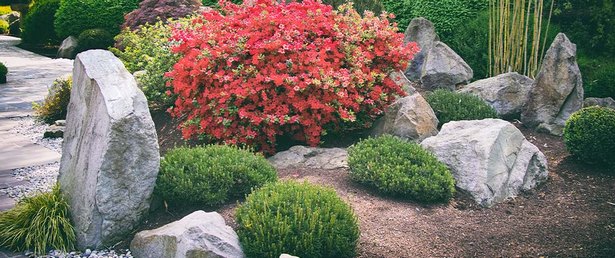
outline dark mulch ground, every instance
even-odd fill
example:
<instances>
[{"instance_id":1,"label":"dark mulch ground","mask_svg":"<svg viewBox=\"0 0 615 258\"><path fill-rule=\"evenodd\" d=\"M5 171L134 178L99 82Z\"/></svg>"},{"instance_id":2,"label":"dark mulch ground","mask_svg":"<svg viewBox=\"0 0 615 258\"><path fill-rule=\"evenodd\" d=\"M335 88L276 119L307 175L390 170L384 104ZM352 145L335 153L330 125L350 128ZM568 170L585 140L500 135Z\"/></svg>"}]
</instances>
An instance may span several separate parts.
<instances>
[{"instance_id":1,"label":"dark mulch ground","mask_svg":"<svg viewBox=\"0 0 615 258\"><path fill-rule=\"evenodd\" d=\"M615 174L609 169L582 164L572 159L566 150L561 138L533 132L515 123L528 139L537 146L548 157L550 177L548 181L533 191L488 209L481 208L459 192L449 204L429 206L383 197L350 181L348 170L287 169L278 172L281 179L307 181L335 188L340 195L351 204L360 221L361 235L359 249L359 257L509 257L516 256L615 257ZM189 207L178 210L158 208L140 229L154 228L179 218L200 207ZM173 126L159 126L159 137L163 151L181 141ZM236 204L230 204L223 207L204 209L220 212L231 226L236 227L233 214ZM169 124L170 119L163 114L154 116L159 124Z\"/></svg>"}]
</instances>

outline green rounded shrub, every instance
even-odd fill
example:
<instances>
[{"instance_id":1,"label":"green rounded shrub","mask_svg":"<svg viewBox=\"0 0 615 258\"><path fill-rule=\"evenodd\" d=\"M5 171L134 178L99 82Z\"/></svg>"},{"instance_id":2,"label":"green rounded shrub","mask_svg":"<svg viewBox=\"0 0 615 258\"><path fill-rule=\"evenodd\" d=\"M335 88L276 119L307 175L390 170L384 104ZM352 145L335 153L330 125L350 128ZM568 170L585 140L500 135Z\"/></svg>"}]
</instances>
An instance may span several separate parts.
<instances>
[{"instance_id":1,"label":"green rounded shrub","mask_svg":"<svg viewBox=\"0 0 615 258\"><path fill-rule=\"evenodd\" d=\"M79 34L78 39L78 43L77 52L81 52L92 49L106 49L112 46L114 42L112 34L103 29L88 29Z\"/></svg>"},{"instance_id":2,"label":"green rounded shrub","mask_svg":"<svg viewBox=\"0 0 615 258\"><path fill-rule=\"evenodd\" d=\"M584 162L602 164L615 165L615 110L603 107L591 106L580 110L572 114L566 123L564 130L564 141L567 148L571 155Z\"/></svg>"},{"instance_id":3,"label":"green rounded shrub","mask_svg":"<svg viewBox=\"0 0 615 258\"><path fill-rule=\"evenodd\" d=\"M243 249L247 257L277 258L283 253L289 253L303 258L332 257L355 257L359 231L356 218L352 211L351 207L338 197L333 189L312 185L308 183L284 182L280 182L267 185L249 195L244 203L237 208L236 215L238 226L237 232Z\"/></svg>"},{"instance_id":4,"label":"green rounded shrub","mask_svg":"<svg viewBox=\"0 0 615 258\"><path fill-rule=\"evenodd\" d=\"M55 14L60 5L60 0L36 0L30 10L27 14L23 22L23 27L21 36L24 42L30 44L40 44L57 43L59 40L54 29L54 20Z\"/></svg>"},{"instance_id":5,"label":"green rounded shrub","mask_svg":"<svg viewBox=\"0 0 615 258\"><path fill-rule=\"evenodd\" d=\"M497 112L490 106L480 98L471 94L465 93L459 93L443 89L440 89L426 95L426 99L434 111L439 121L439 127L446 123L451 121L468 120L479 120L489 118L497 118Z\"/></svg>"},{"instance_id":6,"label":"green rounded shrub","mask_svg":"<svg viewBox=\"0 0 615 258\"><path fill-rule=\"evenodd\" d=\"M99 28L105 30L114 36L120 32L120 26L124 21L124 15L138 7L138 0L62 0L59 8L55 15L54 26L56 32L59 38L65 38L69 36L77 36L85 30Z\"/></svg>"},{"instance_id":7,"label":"green rounded shrub","mask_svg":"<svg viewBox=\"0 0 615 258\"><path fill-rule=\"evenodd\" d=\"M49 89L48 94L45 98L42 103L33 103L34 115L36 120L48 124L53 124L57 120L62 120L66 119L68 105L70 101L70 97L72 85L72 79L71 75L66 77L61 77L55 80Z\"/></svg>"},{"instance_id":8,"label":"green rounded shrub","mask_svg":"<svg viewBox=\"0 0 615 258\"><path fill-rule=\"evenodd\" d=\"M48 249L52 249L68 251L73 250L76 240L74 231L69 219L69 206L66 200L62 196L58 186L56 185L51 192L44 193L31 197L24 198L13 208L7 211L0 213L0 246L16 251L21 251L32 250L35 254L44 255Z\"/></svg>"},{"instance_id":9,"label":"green rounded shrub","mask_svg":"<svg viewBox=\"0 0 615 258\"><path fill-rule=\"evenodd\" d=\"M277 173L274 167L260 154L255 154L247 150L225 145L209 145L204 147L188 148L184 147L176 148L168 152L162 160L155 190L165 200L171 205L201 205L212 206L222 204L232 198L242 198L254 188L258 188L268 182L277 181Z\"/></svg>"},{"instance_id":10,"label":"green rounded shrub","mask_svg":"<svg viewBox=\"0 0 615 258\"><path fill-rule=\"evenodd\" d=\"M456 32L459 27L464 26L467 21L475 16L477 11L487 8L488 0L473 0L469 1L465 0L413 0L412 17L423 17L431 21L434 25L437 32L442 39L446 39L450 35Z\"/></svg>"},{"instance_id":11,"label":"green rounded shrub","mask_svg":"<svg viewBox=\"0 0 615 258\"><path fill-rule=\"evenodd\" d=\"M380 137L365 139L350 147L348 159L352 179L362 184L375 188L385 194L406 199L427 203L448 201L454 194L455 190L453 177L446 165L439 161L434 155L415 143L406 141L390 135L385 135Z\"/></svg>"},{"instance_id":12,"label":"green rounded shrub","mask_svg":"<svg viewBox=\"0 0 615 258\"><path fill-rule=\"evenodd\" d=\"M1 62L0 63L0 83L6 83L7 79L6 77L8 72L8 68Z\"/></svg>"}]
</instances>

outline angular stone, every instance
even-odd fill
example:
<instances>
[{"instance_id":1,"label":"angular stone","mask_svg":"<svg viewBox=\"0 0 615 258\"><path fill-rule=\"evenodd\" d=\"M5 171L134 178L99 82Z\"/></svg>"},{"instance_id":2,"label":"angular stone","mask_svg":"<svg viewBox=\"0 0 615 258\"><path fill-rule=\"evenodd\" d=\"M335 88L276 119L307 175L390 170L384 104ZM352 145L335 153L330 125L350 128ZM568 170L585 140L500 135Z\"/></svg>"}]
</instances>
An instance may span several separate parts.
<instances>
[{"instance_id":1,"label":"angular stone","mask_svg":"<svg viewBox=\"0 0 615 258\"><path fill-rule=\"evenodd\" d=\"M529 93L534 81L528 77L515 72L511 72L473 82L460 89L459 92L473 94L483 99L496 110L499 116L505 119L511 119L518 118L523 110L529 99Z\"/></svg>"},{"instance_id":2,"label":"angular stone","mask_svg":"<svg viewBox=\"0 0 615 258\"><path fill-rule=\"evenodd\" d=\"M615 101L613 98L609 97L605 98L586 98L584 101L584 107L595 106L607 107L608 108L615 109Z\"/></svg>"},{"instance_id":3,"label":"angular stone","mask_svg":"<svg viewBox=\"0 0 615 258\"><path fill-rule=\"evenodd\" d=\"M63 137L63 135L65 128L64 126L59 126L54 124L54 125L49 126L45 131L43 137L44 138L59 138Z\"/></svg>"},{"instance_id":4,"label":"angular stone","mask_svg":"<svg viewBox=\"0 0 615 258\"><path fill-rule=\"evenodd\" d=\"M422 17L418 17L411 20L411 21L404 34L404 43L415 42L420 46L420 52L416 54L405 72L409 79L416 81L420 80L421 71L425 57L429 52L436 41L439 41L439 37L436 33L434 25L428 20Z\"/></svg>"},{"instance_id":5,"label":"angular stone","mask_svg":"<svg viewBox=\"0 0 615 258\"><path fill-rule=\"evenodd\" d=\"M57 126L65 126L66 124L66 120L57 120L53 123Z\"/></svg>"},{"instance_id":6,"label":"angular stone","mask_svg":"<svg viewBox=\"0 0 615 258\"><path fill-rule=\"evenodd\" d=\"M78 45L78 42L76 38L72 36L70 36L65 39L62 42L59 48L57 53L57 57L60 58L74 59L76 54L76 50Z\"/></svg>"},{"instance_id":7,"label":"angular stone","mask_svg":"<svg viewBox=\"0 0 615 258\"><path fill-rule=\"evenodd\" d=\"M478 204L485 207L490 207L511 197L517 196L519 192L530 190L547 179L548 174L546 157L538 148L525 139L522 133L512 124L503 120L495 119L457 121L444 124L439 134L424 140L421 145L436 155L438 159L448 165L456 181L456 186L463 191L469 193Z\"/></svg>"},{"instance_id":8,"label":"angular stone","mask_svg":"<svg viewBox=\"0 0 615 258\"><path fill-rule=\"evenodd\" d=\"M238 236L232 228L226 225L223 217L219 214L215 212L207 213L203 211L196 211L179 220L156 229L138 232L130 244L130 250L135 257L164 257L187 258L212 257L235 258L245 257L240 245Z\"/></svg>"},{"instance_id":9,"label":"angular stone","mask_svg":"<svg viewBox=\"0 0 615 258\"><path fill-rule=\"evenodd\" d=\"M115 244L134 228L148 210L159 167L160 158L156 132L144 94L136 86L135 80L125 68L121 61L108 51L102 50L91 50L79 54L74 63L74 81L67 116L59 178L60 186L70 205L71 217L76 234L78 247L83 250L88 247L99 248Z\"/></svg>"},{"instance_id":10,"label":"angular stone","mask_svg":"<svg viewBox=\"0 0 615 258\"><path fill-rule=\"evenodd\" d=\"M445 44L439 41L433 44L433 46L428 53L424 62L421 74L422 87L429 90L432 90L440 88L455 90L458 84L466 84L473 76L473 71L465 61L449 47Z\"/></svg>"},{"instance_id":11,"label":"angular stone","mask_svg":"<svg viewBox=\"0 0 615 258\"><path fill-rule=\"evenodd\" d=\"M409 95L413 94L417 91L416 90L405 74L400 71L395 71L397 72L392 72L389 76L395 83L401 87L403 91L407 93Z\"/></svg>"},{"instance_id":12,"label":"angular stone","mask_svg":"<svg viewBox=\"0 0 615 258\"><path fill-rule=\"evenodd\" d=\"M426 138L438 134L437 126L439 122L433 110L425 99L418 93L399 99L388 107L385 112L385 116L377 121L371 135L377 136L384 134L389 134L403 138L419 142Z\"/></svg>"},{"instance_id":13,"label":"angular stone","mask_svg":"<svg viewBox=\"0 0 615 258\"><path fill-rule=\"evenodd\" d=\"M562 135L566 120L570 117L571 114L583 107L583 97L584 93L581 74L576 61L576 45L570 42L564 33L559 33L547 51L545 56L542 62L542 66L536 78L530 94L530 98L526 107L521 116L521 120L525 125L538 131L560 136Z\"/></svg>"},{"instance_id":14,"label":"angular stone","mask_svg":"<svg viewBox=\"0 0 615 258\"><path fill-rule=\"evenodd\" d=\"M347 168L347 152L345 149L337 148L322 148L299 146L300 145L289 148L289 150L280 152L268 159L271 164L278 169L292 168L297 167L303 167L321 169L330 169Z\"/></svg>"}]
</instances>

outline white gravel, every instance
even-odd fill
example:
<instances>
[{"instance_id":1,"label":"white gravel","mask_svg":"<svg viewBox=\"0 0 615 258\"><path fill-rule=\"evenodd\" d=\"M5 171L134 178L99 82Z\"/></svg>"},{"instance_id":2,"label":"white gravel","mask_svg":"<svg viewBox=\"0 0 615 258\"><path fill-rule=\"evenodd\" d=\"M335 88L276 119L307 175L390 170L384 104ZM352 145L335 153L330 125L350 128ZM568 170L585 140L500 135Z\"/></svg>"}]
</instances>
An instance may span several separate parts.
<instances>
[{"instance_id":1,"label":"white gravel","mask_svg":"<svg viewBox=\"0 0 615 258\"><path fill-rule=\"evenodd\" d=\"M3 189L0 189L0 193L4 193L17 200L42 192L50 191L56 182L59 171L59 162L56 162L44 165L21 168L13 170L12 173L18 180L22 180L26 182L25 184ZM29 139L34 143L45 147L61 154L63 138L48 139L44 139L43 135L48 125L37 122L31 117L13 118L13 120L18 121L18 125L9 130L11 133L23 135ZM53 250L46 255L38 257L77 258L132 258L131 252L127 249L118 251L110 249L104 250L92 250L88 249L83 252L78 251L64 252ZM34 256L30 251L23 254L29 257Z\"/></svg>"}]
</instances>

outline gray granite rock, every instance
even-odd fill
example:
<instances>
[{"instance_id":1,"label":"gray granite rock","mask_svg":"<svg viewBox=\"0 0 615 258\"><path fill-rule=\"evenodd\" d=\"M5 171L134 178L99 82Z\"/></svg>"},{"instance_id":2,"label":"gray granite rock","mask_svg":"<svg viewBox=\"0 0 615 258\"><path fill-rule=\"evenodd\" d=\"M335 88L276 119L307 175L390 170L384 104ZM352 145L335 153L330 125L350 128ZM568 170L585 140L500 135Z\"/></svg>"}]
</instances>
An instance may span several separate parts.
<instances>
[{"instance_id":1,"label":"gray granite rock","mask_svg":"<svg viewBox=\"0 0 615 258\"><path fill-rule=\"evenodd\" d=\"M418 17L411 20L411 21L404 34L404 43L415 42L419 45L420 52L416 54L405 72L409 79L417 82L420 78L425 57L429 52L436 41L440 41L432 22L422 17Z\"/></svg>"},{"instance_id":2,"label":"gray granite rock","mask_svg":"<svg viewBox=\"0 0 615 258\"><path fill-rule=\"evenodd\" d=\"M57 55L58 58L63 58L74 59L75 57L78 44L77 38L73 37L74 36L70 36L65 39L62 42L58 50Z\"/></svg>"},{"instance_id":3,"label":"gray granite rock","mask_svg":"<svg viewBox=\"0 0 615 258\"><path fill-rule=\"evenodd\" d=\"M428 90L433 90L441 88L453 90L460 84L466 84L473 78L473 71L465 61L449 47L441 41L435 42L435 43L427 54L423 66L420 79L422 84L422 87Z\"/></svg>"},{"instance_id":4,"label":"gray granite rock","mask_svg":"<svg viewBox=\"0 0 615 258\"><path fill-rule=\"evenodd\" d=\"M328 169L347 168L347 152L345 149L337 148L327 148L307 147L298 145L290 148L289 150L280 152L268 159L272 165L278 169L281 169L297 167L302 167L324 169Z\"/></svg>"},{"instance_id":5,"label":"gray granite rock","mask_svg":"<svg viewBox=\"0 0 615 258\"><path fill-rule=\"evenodd\" d=\"M562 135L566 120L570 117L571 114L582 108L584 91L581 74L576 61L576 45L570 42L564 33L559 33L547 51L545 56L542 62L542 66L536 78L530 93L529 101L521 115L521 120L525 125L538 131L560 136Z\"/></svg>"},{"instance_id":6,"label":"gray granite rock","mask_svg":"<svg viewBox=\"0 0 615 258\"><path fill-rule=\"evenodd\" d=\"M525 139L522 133L512 124L503 120L495 119L457 121L444 124L439 134L424 140L421 145L428 150L434 153L440 161L444 162L451 170L456 182L456 186L463 191L469 193L478 204L485 207L490 207L511 197L517 196L520 192L530 190L547 179L548 174L546 157L538 148Z\"/></svg>"},{"instance_id":7,"label":"gray granite rock","mask_svg":"<svg viewBox=\"0 0 615 258\"><path fill-rule=\"evenodd\" d=\"M159 169L159 148L155 129L144 94L137 88L135 80L125 68L121 61L108 51L102 50L91 50L79 54L75 61L73 85L66 123L59 178L60 187L70 205L71 216L79 248L111 246L131 232L148 210L151 196Z\"/></svg>"},{"instance_id":8,"label":"gray granite rock","mask_svg":"<svg viewBox=\"0 0 615 258\"><path fill-rule=\"evenodd\" d=\"M529 94L534 81L528 77L515 72L511 72L473 82L460 89L459 92L472 94L477 96L484 100L497 111L499 117L507 119L518 119L522 111L529 99Z\"/></svg>"},{"instance_id":9,"label":"gray granite rock","mask_svg":"<svg viewBox=\"0 0 615 258\"><path fill-rule=\"evenodd\" d=\"M439 122L433 110L427 101L417 92L411 95L397 100L386 109L384 117L377 120L371 134L377 136L384 134L388 134L415 141L419 142L426 138L438 134L437 126Z\"/></svg>"},{"instance_id":10,"label":"gray granite rock","mask_svg":"<svg viewBox=\"0 0 615 258\"><path fill-rule=\"evenodd\" d=\"M229 258L238 258L245 257L240 245L238 236L232 228L226 225L224 219L220 214L213 212L196 211L179 220L163 226L157 229L142 231L136 234L130 245L130 249L135 257L163 257L186 258L214 257Z\"/></svg>"},{"instance_id":11,"label":"gray granite rock","mask_svg":"<svg viewBox=\"0 0 615 258\"><path fill-rule=\"evenodd\" d=\"M608 108L615 109L615 101L613 98L609 97L605 98L586 98L584 101L584 107L595 106L607 107Z\"/></svg>"}]
</instances>

